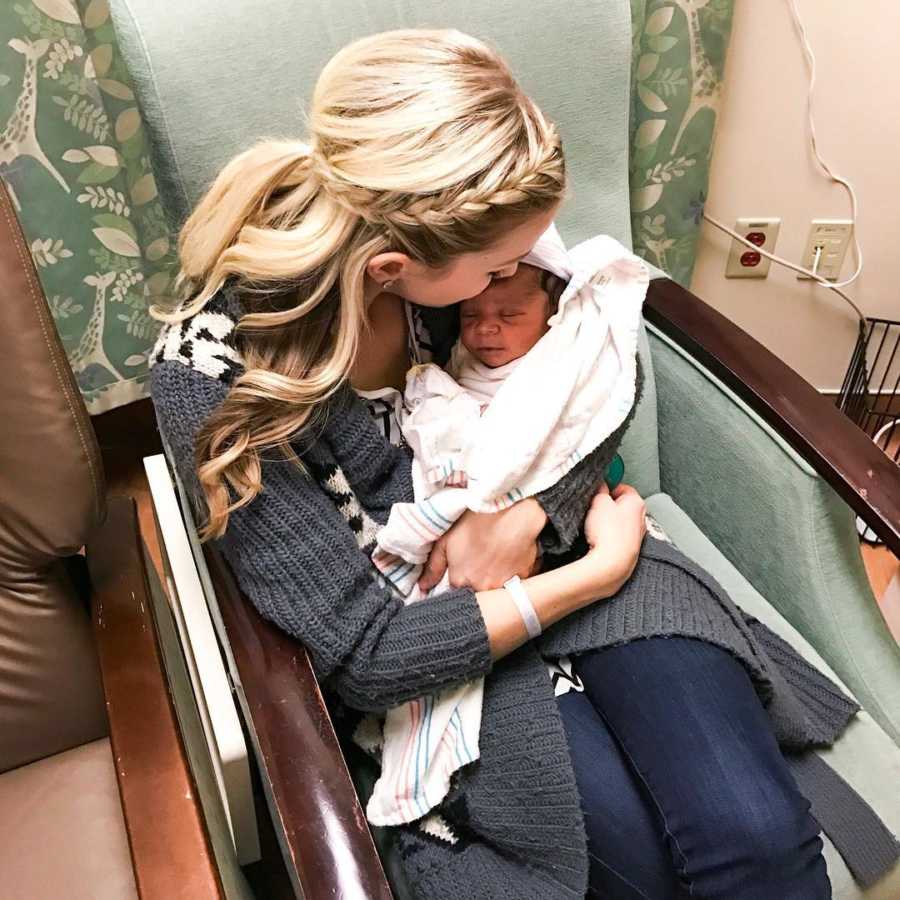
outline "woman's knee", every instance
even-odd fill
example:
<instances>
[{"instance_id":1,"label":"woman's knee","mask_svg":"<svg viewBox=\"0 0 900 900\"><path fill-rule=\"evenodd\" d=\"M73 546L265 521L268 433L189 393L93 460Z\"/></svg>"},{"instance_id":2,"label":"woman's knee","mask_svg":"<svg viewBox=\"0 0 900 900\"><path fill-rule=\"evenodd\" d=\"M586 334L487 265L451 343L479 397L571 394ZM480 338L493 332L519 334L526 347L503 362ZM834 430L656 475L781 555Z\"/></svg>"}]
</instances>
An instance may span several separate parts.
<instances>
[{"instance_id":1,"label":"woman's knee","mask_svg":"<svg viewBox=\"0 0 900 900\"><path fill-rule=\"evenodd\" d=\"M711 816L710 827L720 838L722 842L734 848L736 858L756 868L768 868L779 865L794 857L817 838L818 830L809 813L808 804L800 794L773 784L765 796L748 803L745 798L737 798L733 804L721 807Z\"/></svg>"},{"instance_id":2,"label":"woman's knee","mask_svg":"<svg viewBox=\"0 0 900 900\"><path fill-rule=\"evenodd\" d=\"M764 897L766 889L774 891L790 888L800 897L827 897L827 879L818 828L809 811L809 804L795 788L776 779L764 780L757 776L747 781L737 771L734 775L735 790L711 805L706 825L708 836L702 843L705 852L693 855L690 861L690 881L713 896Z\"/></svg>"},{"instance_id":3,"label":"woman's knee","mask_svg":"<svg viewBox=\"0 0 900 900\"><path fill-rule=\"evenodd\" d=\"M646 787L662 817L675 863L683 879L697 887L696 895L729 898L789 896L822 898L825 878L817 827L778 747L763 708L743 667L729 653L698 641L671 639L605 650L579 658L576 667L591 698ZM794 894L778 894L787 886Z\"/></svg>"}]
</instances>

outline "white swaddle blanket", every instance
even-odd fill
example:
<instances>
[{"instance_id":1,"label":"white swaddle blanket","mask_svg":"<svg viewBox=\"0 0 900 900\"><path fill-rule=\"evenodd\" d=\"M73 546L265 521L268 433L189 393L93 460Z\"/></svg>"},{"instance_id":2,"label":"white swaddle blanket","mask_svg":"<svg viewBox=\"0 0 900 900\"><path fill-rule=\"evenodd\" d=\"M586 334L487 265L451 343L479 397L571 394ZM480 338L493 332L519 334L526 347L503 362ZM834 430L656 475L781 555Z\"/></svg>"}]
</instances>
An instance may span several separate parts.
<instances>
[{"instance_id":1,"label":"white swaddle blanket","mask_svg":"<svg viewBox=\"0 0 900 900\"><path fill-rule=\"evenodd\" d=\"M611 237L595 237L567 252L553 226L522 261L550 271L568 281L546 333L524 357L496 370L483 365L457 342L447 372L432 364L414 367L408 374L405 395L394 398L400 427L415 456L413 467L415 503L394 504L387 524L379 531L373 563L410 603L423 598L416 584L433 543L467 510L495 512L551 486L622 425L635 400L637 341L649 274L644 263ZM370 747L381 745L381 773L367 807L367 818L375 825L395 825L419 819L445 798L454 772L477 759L483 683L481 679L395 706L386 715L382 735L373 735L369 719L357 734L358 743ZM448 586L443 582L432 592L438 594Z\"/></svg>"}]
</instances>

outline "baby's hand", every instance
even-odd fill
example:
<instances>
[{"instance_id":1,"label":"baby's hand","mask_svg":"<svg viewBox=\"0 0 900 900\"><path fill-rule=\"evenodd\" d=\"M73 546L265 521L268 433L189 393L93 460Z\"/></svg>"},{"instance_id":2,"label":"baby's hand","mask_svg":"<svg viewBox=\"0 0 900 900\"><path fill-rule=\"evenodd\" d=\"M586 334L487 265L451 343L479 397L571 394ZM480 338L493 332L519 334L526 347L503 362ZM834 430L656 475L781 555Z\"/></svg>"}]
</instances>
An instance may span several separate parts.
<instances>
[{"instance_id":1,"label":"baby's hand","mask_svg":"<svg viewBox=\"0 0 900 900\"><path fill-rule=\"evenodd\" d=\"M546 516L538 503L532 497L517 503L505 510L495 513L475 513L469 510L435 543L419 582L419 588L424 591L430 590L439 582L449 568L450 587L469 587L477 591L499 588L512 576L528 577L537 560L537 537L546 521Z\"/></svg>"}]
</instances>

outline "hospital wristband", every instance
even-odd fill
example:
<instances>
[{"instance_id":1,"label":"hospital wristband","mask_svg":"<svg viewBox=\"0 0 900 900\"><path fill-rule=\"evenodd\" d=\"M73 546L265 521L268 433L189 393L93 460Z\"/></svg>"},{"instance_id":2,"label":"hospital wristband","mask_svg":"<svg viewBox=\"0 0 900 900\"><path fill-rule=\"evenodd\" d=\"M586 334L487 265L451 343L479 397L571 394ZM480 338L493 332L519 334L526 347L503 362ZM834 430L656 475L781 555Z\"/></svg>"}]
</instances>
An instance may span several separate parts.
<instances>
[{"instance_id":1,"label":"hospital wristband","mask_svg":"<svg viewBox=\"0 0 900 900\"><path fill-rule=\"evenodd\" d=\"M534 607L519 577L515 576L503 585L513 600L522 619L529 637L533 639L538 637L542 632L542 627Z\"/></svg>"}]
</instances>

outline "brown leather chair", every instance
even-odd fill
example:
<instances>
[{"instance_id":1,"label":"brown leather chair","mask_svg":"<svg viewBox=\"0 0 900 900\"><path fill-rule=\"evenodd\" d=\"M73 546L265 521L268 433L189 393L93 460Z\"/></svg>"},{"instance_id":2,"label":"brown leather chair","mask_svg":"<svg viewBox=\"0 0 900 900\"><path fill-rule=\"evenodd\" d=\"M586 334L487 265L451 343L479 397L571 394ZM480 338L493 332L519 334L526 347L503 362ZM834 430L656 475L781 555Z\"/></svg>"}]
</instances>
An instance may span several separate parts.
<instances>
[{"instance_id":1,"label":"brown leather chair","mask_svg":"<svg viewBox=\"0 0 900 900\"><path fill-rule=\"evenodd\" d=\"M130 498L107 499L98 446L5 188L0 182L0 354L4 374L0 400L0 820L0 895L8 898L119 900L123 898L202 898L223 896L162 668L134 505Z\"/></svg>"}]
</instances>

